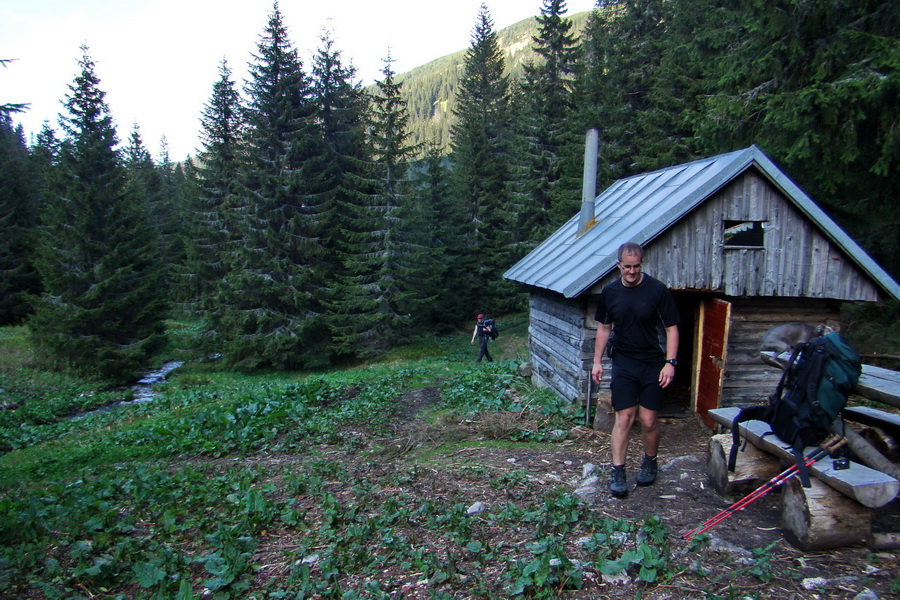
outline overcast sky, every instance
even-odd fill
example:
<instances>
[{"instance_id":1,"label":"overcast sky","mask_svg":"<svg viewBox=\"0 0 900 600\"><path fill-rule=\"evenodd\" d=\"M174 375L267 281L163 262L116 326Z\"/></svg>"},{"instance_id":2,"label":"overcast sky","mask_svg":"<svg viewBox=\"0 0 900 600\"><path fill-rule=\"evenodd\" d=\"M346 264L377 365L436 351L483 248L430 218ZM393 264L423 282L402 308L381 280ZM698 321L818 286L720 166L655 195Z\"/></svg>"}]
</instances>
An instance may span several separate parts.
<instances>
[{"instance_id":1,"label":"overcast sky","mask_svg":"<svg viewBox=\"0 0 900 600\"><path fill-rule=\"evenodd\" d=\"M273 0L0 0L0 59L16 59L0 70L0 103L31 103L28 111L13 118L24 126L29 142L47 120L57 129L57 116L64 110L61 104L79 71L80 45L88 45L121 141L126 142L134 123L138 124L146 147L158 158L163 135L167 140L171 160L180 160L198 149L199 116L212 91L222 58L227 59L235 80L242 88L248 63L273 7ZM481 1L487 5L497 30L539 13L544 0L457 0L438 2L412 0L281 0L279 4L291 37L307 71L323 31L328 28L346 63L355 65L359 79L367 85L379 77L389 51L397 74L469 46ZM596 0L566 0L569 15L592 9Z\"/></svg>"}]
</instances>

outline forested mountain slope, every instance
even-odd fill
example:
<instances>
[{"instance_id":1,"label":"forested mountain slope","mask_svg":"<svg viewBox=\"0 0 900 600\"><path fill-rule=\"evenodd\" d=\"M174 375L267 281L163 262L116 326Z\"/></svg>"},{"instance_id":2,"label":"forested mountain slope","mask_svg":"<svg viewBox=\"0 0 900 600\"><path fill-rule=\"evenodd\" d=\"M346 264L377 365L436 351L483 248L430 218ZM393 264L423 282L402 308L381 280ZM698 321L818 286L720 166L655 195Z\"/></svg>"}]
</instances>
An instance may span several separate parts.
<instances>
[{"instance_id":1,"label":"forested mountain slope","mask_svg":"<svg viewBox=\"0 0 900 600\"><path fill-rule=\"evenodd\" d=\"M455 120L453 113L456 103L456 93L467 49L462 50L429 62L397 76L397 80L403 83L403 98L409 103L411 142L418 144L434 144L443 149L448 147L450 142L450 128ZM497 31L498 42L504 55L507 72L514 80L521 77L525 65L539 57L533 50L533 39L538 33L538 24L536 16ZM569 17L573 24L572 31L579 35L591 14L586 11Z\"/></svg>"}]
</instances>

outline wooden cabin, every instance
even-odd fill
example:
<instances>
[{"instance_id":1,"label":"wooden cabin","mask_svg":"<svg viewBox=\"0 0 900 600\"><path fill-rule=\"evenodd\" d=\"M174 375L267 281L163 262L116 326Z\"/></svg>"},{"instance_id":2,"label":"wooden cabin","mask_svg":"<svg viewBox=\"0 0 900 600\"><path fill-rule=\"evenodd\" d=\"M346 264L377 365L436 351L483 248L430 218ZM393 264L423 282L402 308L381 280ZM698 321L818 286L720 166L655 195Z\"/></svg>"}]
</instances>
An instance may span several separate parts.
<instances>
[{"instance_id":1,"label":"wooden cabin","mask_svg":"<svg viewBox=\"0 0 900 600\"><path fill-rule=\"evenodd\" d=\"M593 318L599 291L618 276L615 253L622 242L633 241L644 246L644 270L670 287L682 317L675 385L670 387L682 397L674 399L712 424L705 412L712 408L763 403L777 382L778 374L759 359L759 340L770 327L785 322L838 325L843 302L878 302L887 298L900 299L900 286L756 147L745 149L620 180L596 196L587 182L582 211L504 274L504 278L524 284L530 293L529 343L533 382L577 403L608 389L608 378L598 391L590 383L596 325Z\"/></svg>"}]
</instances>

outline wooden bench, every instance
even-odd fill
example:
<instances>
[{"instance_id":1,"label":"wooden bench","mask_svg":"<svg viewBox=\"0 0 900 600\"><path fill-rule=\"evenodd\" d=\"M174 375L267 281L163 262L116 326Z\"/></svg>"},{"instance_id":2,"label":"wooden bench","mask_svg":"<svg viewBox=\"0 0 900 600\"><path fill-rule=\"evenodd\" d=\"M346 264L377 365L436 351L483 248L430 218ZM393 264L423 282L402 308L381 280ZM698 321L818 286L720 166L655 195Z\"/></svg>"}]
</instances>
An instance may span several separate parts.
<instances>
[{"instance_id":1,"label":"wooden bench","mask_svg":"<svg viewBox=\"0 0 900 600\"><path fill-rule=\"evenodd\" d=\"M781 525L786 538L799 548L806 550L821 550L858 544L879 545L872 535L871 525L873 510L892 502L900 490L900 481L882 472L850 460L848 469L836 470L830 457L810 465L811 487L805 489L795 476L784 485ZM758 420L739 424L741 443L748 442L743 452L739 452L735 473L727 472L727 459L733 440L731 433L716 435L709 440L708 463L711 486L724 494L736 493L747 494L796 462L790 447L770 432L769 425ZM709 414L717 424L730 429L739 407L712 409ZM810 447L805 454L815 449Z\"/></svg>"},{"instance_id":2,"label":"wooden bench","mask_svg":"<svg viewBox=\"0 0 900 600\"><path fill-rule=\"evenodd\" d=\"M900 481L886 474L850 460L849 469L835 470L830 459L824 459L812 465L809 471L819 480L865 506L872 508L884 506L895 498L900 490ZM741 440L747 440L757 447L792 465L795 460L789 446L773 434L765 435L771 431L770 425L760 421L748 421L739 425ZM709 410L709 414L715 422L730 430L734 418L740 409L736 407ZM806 453L815 449L810 447Z\"/></svg>"},{"instance_id":3,"label":"wooden bench","mask_svg":"<svg viewBox=\"0 0 900 600\"><path fill-rule=\"evenodd\" d=\"M900 414L892 413L870 407L862 406L846 406L842 412L842 416L847 420L867 425L878 427L895 436L900 436Z\"/></svg>"},{"instance_id":4,"label":"wooden bench","mask_svg":"<svg viewBox=\"0 0 900 600\"><path fill-rule=\"evenodd\" d=\"M786 537L802 549L826 549L864 542L875 548L899 548L900 533L872 534L871 525L873 511L895 500L900 490L900 469L848 426L836 429L846 436L850 450L862 462L850 461L848 469L836 470L830 457L811 465L811 487L804 489L795 476L786 483L782 509L782 526ZM710 484L724 495L744 494L756 488L796 462L788 445L770 433L769 425L759 421L749 421L739 425L741 439L750 442L738 456L735 472L727 472L727 461L733 441L732 433L715 435L709 440L708 453ZM855 394L895 407L900 407L900 372L863 364L861 376L854 390ZM858 420L896 431L900 424L900 415L872 408L851 406L844 409L847 420ZM732 407L710 410L709 415L715 423L729 430L740 408ZM783 369L790 361L790 353L761 352L760 356L764 363Z\"/></svg>"},{"instance_id":5,"label":"wooden bench","mask_svg":"<svg viewBox=\"0 0 900 600\"><path fill-rule=\"evenodd\" d=\"M870 365L862 365L862 373L853 394L900 408L900 372L890 370ZM863 463L870 467L888 474L896 479L900 479L900 468L887 458L895 441L888 439L880 433L874 433L876 443L886 446L878 449L851 428L843 428L840 432L846 434L849 449ZM890 432L895 436L900 437L900 415L869 407L855 407L851 404L841 412L846 420L865 423L884 432ZM785 352L777 355L771 352L761 352L761 357L765 363L783 369L790 361L790 354Z\"/></svg>"},{"instance_id":6,"label":"wooden bench","mask_svg":"<svg viewBox=\"0 0 900 600\"><path fill-rule=\"evenodd\" d=\"M862 373L854 392L861 396L892 406L900 408L900 372L864 364L862 369Z\"/></svg>"}]
</instances>

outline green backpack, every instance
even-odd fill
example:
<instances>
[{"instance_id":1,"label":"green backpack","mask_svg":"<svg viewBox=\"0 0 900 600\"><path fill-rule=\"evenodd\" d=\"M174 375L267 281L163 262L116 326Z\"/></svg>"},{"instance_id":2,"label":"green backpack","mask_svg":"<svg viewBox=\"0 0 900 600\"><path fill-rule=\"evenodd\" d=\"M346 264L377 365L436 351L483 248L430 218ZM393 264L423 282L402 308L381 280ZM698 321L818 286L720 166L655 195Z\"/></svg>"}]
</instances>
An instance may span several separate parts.
<instances>
[{"instance_id":1,"label":"green backpack","mask_svg":"<svg viewBox=\"0 0 900 600\"><path fill-rule=\"evenodd\" d=\"M743 408L735 418L732 425L734 440L729 459L729 470L734 471L739 441L739 423L751 420L762 420L771 426L771 432L790 445L796 460L800 478L805 487L809 487L809 478L803 455L804 448L821 443L831 433L831 424L845 406L861 375L861 360L856 351L835 331L796 346L774 393L770 395L768 405Z\"/></svg>"}]
</instances>

